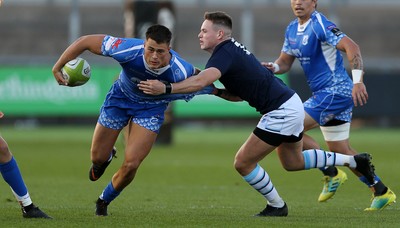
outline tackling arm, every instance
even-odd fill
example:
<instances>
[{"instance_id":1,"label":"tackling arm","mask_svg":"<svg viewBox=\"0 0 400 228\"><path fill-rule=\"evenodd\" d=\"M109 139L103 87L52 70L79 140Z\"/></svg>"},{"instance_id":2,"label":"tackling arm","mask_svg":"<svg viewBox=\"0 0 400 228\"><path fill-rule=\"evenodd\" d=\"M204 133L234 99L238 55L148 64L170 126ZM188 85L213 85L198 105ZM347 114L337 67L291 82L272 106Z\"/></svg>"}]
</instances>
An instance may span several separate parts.
<instances>
[{"instance_id":1,"label":"tackling arm","mask_svg":"<svg viewBox=\"0 0 400 228\"><path fill-rule=\"evenodd\" d=\"M216 68L211 67L201 71L198 75L192 76L182 81L176 83L166 84L162 82L157 80L153 80L141 81L138 85L139 89L143 91L144 93L152 95L158 95L166 93L191 93L199 91L206 86L210 85L221 77L221 72Z\"/></svg>"}]
</instances>

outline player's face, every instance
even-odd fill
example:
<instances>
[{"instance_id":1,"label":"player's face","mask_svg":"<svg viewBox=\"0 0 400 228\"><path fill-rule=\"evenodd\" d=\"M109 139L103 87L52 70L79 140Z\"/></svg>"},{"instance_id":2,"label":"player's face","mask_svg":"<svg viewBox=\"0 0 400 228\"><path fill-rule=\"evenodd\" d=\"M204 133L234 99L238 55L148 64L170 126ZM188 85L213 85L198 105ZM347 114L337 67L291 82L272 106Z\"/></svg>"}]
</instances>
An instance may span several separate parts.
<instances>
[{"instance_id":1,"label":"player's face","mask_svg":"<svg viewBox=\"0 0 400 228\"><path fill-rule=\"evenodd\" d=\"M295 16L299 18L302 21L300 22L305 22L308 20L315 9L317 2L317 0L291 0L291 7L293 11Z\"/></svg>"},{"instance_id":2,"label":"player's face","mask_svg":"<svg viewBox=\"0 0 400 228\"><path fill-rule=\"evenodd\" d=\"M205 20L202 24L200 32L198 36L200 43L200 47L201 49L206 51L211 52L214 50L215 46L217 46L219 42L220 31L216 29L212 22L208 20Z\"/></svg>"},{"instance_id":3,"label":"player's face","mask_svg":"<svg viewBox=\"0 0 400 228\"><path fill-rule=\"evenodd\" d=\"M146 40L145 44L144 57L146 62L151 69L157 69L165 66L169 64L170 58L171 56L169 52L170 48L168 44L167 43L163 43L159 44L155 41L150 38Z\"/></svg>"}]
</instances>

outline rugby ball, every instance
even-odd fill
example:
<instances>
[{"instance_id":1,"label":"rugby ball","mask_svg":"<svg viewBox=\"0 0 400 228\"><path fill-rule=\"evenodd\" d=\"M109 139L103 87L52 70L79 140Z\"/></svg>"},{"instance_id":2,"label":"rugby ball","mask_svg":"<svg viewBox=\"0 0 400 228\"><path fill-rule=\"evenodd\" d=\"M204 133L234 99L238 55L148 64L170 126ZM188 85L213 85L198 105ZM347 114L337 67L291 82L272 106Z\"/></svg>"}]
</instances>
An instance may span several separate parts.
<instances>
[{"instance_id":1,"label":"rugby ball","mask_svg":"<svg viewBox=\"0 0 400 228\"><path fill-rule=\"evenodd\" d=\"M85 59L81 58L77 58L75 59L70 61L64 65L61 71L64 78L68 82L68 86L72 87L77 86L83 85L84 84L90 79L91 75L91 69L89 64Z\"/></svg>"}]
</instances>

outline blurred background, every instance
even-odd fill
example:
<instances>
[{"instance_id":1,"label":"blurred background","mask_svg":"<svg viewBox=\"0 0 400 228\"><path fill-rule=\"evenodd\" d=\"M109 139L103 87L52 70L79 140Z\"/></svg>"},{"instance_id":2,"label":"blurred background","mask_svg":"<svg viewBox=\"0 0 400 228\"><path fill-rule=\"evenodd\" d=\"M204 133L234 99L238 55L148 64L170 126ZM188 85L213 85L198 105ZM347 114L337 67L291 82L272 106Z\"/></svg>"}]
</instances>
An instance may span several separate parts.
<instances>
[{"instance_id":1,"label":"blurred background","mask_svg":"<svg viewBox=\"0 0 400 228\"><path fill-rule=\"evenodd\" d=\"M105 95L119 72L119 66L111 59L85 53L82 57L88 60L92 68L92 78L85 86L70 88L58 86L52 75L51 68L65 48L81 35L97 33L142 38L143 33L149 25L156 23L164 24L172 30L174 35L173 47L185 58L200 68L204 66L210 54L200 50L197 36L206 11L224 11L232 16L234 25L234 37L241 42L262 61L274 61L280 53L285 29L289 22L294 19L289 0L180 0L158 1L106 0L5 0L0 10L0 32L1 36L0 57L0 109L6 114L6 118L2 120L2 124L26 127L55 124L94 124ZM365 67L365 81L370 97L368 105L354 109L354 119L353 126L399 127L400 123L400 108L397 91L400 80L400 41L400 0L333 0L329 1L319 0L317 9L337 24L340 29L360 45ZM191 122L234 123L258 121L259 115L245 103L230 103L212 96L202 95L187 103L183 101L174 102L168 111L166 124ZM310 95L303 73L296 64L294 69L286 75L281 75L284 81L298 92L304 100Z\"/></svg>"}]
</instances>

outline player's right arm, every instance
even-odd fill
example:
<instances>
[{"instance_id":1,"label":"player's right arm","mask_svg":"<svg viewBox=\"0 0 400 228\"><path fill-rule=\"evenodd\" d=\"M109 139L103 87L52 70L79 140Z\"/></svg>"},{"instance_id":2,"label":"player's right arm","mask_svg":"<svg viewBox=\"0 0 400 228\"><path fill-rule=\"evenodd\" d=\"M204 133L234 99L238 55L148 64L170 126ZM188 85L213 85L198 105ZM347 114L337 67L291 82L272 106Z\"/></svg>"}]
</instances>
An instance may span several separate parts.
<instances>
[{"instance_id":1,"label":"player's right arm","mask_svg":"<svg viewBox=\"0 0 400 228\"><path fill-rule=\"evenodd\" d=\"M169 89L167 89L167 85L162 82L158 80L153 80L141 81L138 85L139 89L143 91L144 93L152 95L158 95L166 93L191 93L199 91L203 88L207 86L212 84L221 77L221 73L216 67L212 67L201 71L198 75L191 76L184 80L179 82L169 84Z\"/></svg>"},{"instance_id":2,"label":"player's right arm","mask_svg":"<svg viewBox=\"0 0 400 228\"><path fill-rule=\"evenodd\" d=\"M261 64L269 69L273 72L277 74L282 74L287 72L290 70L293 63L295 59L295 57L284 52L281 52L281 53L278 59L273 62L262 62Z\"/></svg>"},{"instance_id":3,"label":"player's right arm","mask_svg":"<svg viewBox=\"0 0 400 228\"><path fill-rule=\"evenodd\" d=\"M61 85L67 85L67 83L62 76L61 70L64 65L71 60L75 59L85 51L87 50L97 55L101 55L101 49L103 41L105 35L99 34L97 35L89 35L83 36L79 38L70 45L62 54L55 64L52 69L53 74L57 82Z\"/></svg>"},{"instance_id":4,"label":"player's right arm","mask_svg":"<svg viewBox=\"0 0 400 228\"><path fill-rule=\"evenodd\" d=\"M244 101L240 97L232 93L225 89L223 89L215 88L213 92L214 95L219 97L223 99L228 101L235 102Z\"/></svg>"}]
</instances>

